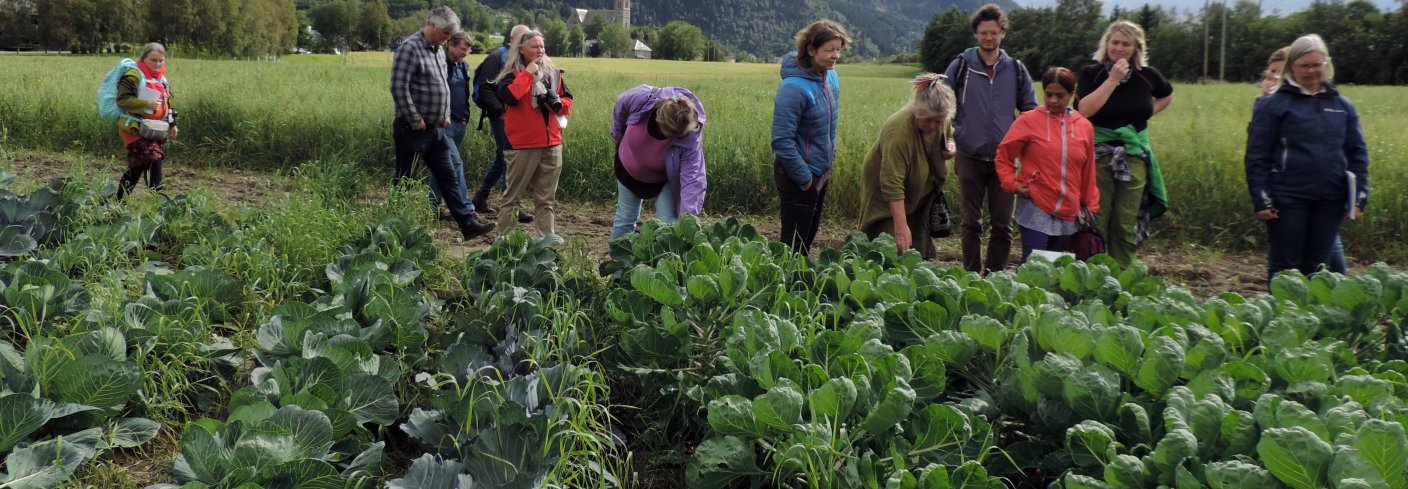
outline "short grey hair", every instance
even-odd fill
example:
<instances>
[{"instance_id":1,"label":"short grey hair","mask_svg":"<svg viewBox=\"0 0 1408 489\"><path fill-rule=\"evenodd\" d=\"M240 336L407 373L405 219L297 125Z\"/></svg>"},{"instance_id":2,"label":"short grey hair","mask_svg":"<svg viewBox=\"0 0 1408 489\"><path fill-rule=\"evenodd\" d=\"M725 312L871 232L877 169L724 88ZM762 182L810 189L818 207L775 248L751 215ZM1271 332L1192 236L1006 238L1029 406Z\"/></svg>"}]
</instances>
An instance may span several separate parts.
<instances>
[{"instance_id":1,"label":"short grey hair","mask_svg":"<svg viewBox=\"0 0 1408 489\"><path fill-rule=\"evenodd\" d=\"M468 45L472 47L473 43L468 33L464 31L457 31L449 37L448 44L451 46L457 46L461 44Z\"/></svg>"},{"instance_id":2,"label":"short grey hair","mask_svg":"<svg viewBox=\"0 0 1408 489\"><path fill-rule=\"evenodd\" d=\"M1296 83L1301 83L1295 79L1292 69L1296 60L1311 53L1318 52L1324 55L1326 63L1324 71L1326 81L1333 80L1334 68L1327 46L1321 37L1316 34L1308 34L1297 39L1287 48L1286 59L1286 64L1283 70L1283 74L1289 72Z\"/></svg>"},{"instance_id":3,"label":"short grey hair","mask_svg":"<svg viewBox=\"0 0 1408 489\"><path fill-rule=\"evenodd\" d=\"M449 29L460 30L460 19L448 6L442 6L431 10L426 20L426 24L440 30Z\"/></svg>"},{"instance_id":4,"label":"short grey hair","mask_svg":"<svg viewBox=\"0 0 1408 489\"><path fill-rule=\"evenodd\" d=\"M169 56L164 45L158 42L151 42L144 45L139 60L144 60L150 53L157 52L165 56Z\"/></svg>"},{"instance_id":5,"label":"short grey hair","mask_svg":"<svg viewBox=\"0 0 1408 489\"><path fill-rule=\"evenodd\" d=\"M954 93L944 81L945 76L932 73L921 73L911 83L913 88L911 97L904 107L917 115L922 112L931 117L940 116L947 120L951 120L954 114L956 105Z\"/></svg>"}]
</instances>

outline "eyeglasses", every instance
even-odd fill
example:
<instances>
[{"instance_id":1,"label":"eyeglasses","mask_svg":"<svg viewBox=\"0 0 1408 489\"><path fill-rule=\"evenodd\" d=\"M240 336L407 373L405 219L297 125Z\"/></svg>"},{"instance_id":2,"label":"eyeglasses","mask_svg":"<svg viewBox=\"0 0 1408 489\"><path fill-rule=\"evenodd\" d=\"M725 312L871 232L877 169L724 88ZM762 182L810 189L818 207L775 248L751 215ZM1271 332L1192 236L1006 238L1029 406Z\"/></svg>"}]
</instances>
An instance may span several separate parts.
<instances>
[{"instance_id":1,"label":"eyeglasses","mask_svg":"<svg viewBox=\"0 0 1408 489\"><path fill-rule=\"evenodd\" d=\"M1323 68L1327 66L1329 62L1322 62L1316 63L1298 63L1293 66L1299 69L1305 70L1309 70L1319 68Z\"/></svg>"}]
</instances>

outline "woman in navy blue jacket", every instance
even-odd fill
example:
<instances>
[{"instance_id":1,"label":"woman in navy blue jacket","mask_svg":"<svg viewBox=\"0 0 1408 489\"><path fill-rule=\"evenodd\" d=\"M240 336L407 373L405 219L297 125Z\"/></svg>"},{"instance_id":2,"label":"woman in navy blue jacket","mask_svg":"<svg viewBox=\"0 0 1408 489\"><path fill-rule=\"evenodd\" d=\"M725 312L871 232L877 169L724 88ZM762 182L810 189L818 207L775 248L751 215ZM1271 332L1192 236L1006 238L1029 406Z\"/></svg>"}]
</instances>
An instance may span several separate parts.
<instances>
[{"instance_id":1,"label":"woman in navy blue jacket","mask_svg":"<svg viewBox=\"0 0 1408 489\"><path fill-rule=\"evenodd\" d=\"M1247 180L1257 217L1268 224L1268 279L1284 269L1296 269L1308 276L1328 262L1334 240L1345 217L1354 218L1366 206L1368 195L1368 151L1354 106L1331 85L1333 69L1326 46L1318 35L1311 34L1297 39L1288 49L1286 65L1288 74L1276 91L1256 104L1249 127L1245 163Z\"/></svg>"},{"instance_id":2,"label":"woman in navy blue jacket","mask_svg":"<svg viewBox=\"0 0 1408 489\"><path fill-rule=\"evenodd\" d=\"M786 242L799 254L807 255L820 223L825 194L836 152L836 131L839 106L839 81L834 70L842 49L851 41L844 29L833 21L821 20L813 23L799 32L796 38L797 51L784 56L781 62L781 83L775 98L771 145L775 154L774 177L780 196L781 241Z\"/></svg>"}]
</instances>

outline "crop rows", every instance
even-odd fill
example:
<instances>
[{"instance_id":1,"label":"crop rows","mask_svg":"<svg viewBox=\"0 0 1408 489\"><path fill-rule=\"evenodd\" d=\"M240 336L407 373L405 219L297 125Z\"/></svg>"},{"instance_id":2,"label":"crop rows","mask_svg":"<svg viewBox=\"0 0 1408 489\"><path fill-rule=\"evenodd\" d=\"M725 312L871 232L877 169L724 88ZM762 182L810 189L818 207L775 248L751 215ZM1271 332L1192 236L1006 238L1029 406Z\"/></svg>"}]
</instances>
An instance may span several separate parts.
<instances>
[{"instance_id":1,"label":"crop rows","mask_svg":"<svg viewBox=\"0 0 1408 489\"><path fill-rule=\"evenodd\" d=\"M730 218L703 226L692 217L668 227L653 221L610 246L610 259L591 270L569 265L557 250L516 232L459 261L443 257L424 229L426 217L396 211L422 207L423 193L395 188L385 204L349 200L337 165L309 165L299 184L313 193L283 207L220 209L199 195L110 203L112 185L59 180L26 193L1 192L0 271L0 487L105 486L180 488L326 487L331 488L731 487L1120 488L1398 488L1407 485L1408 275L1379 264L1356 276L1281 274L1268 293L1247 297L1227 292L1201 300L1136 265L1123 269L1109 259L1041 261L987 276L937 268L912 253L898 255L891 239L855 236L811 261ZM150 459L158 472L141 481L117 473L132 459Z\"/></svg>"},{"instance_id":2,"label":"crop rows","mask_svg":"<svg viewBox=\"0 0 1408 489\"><path fill-rule=\"evenodd\" d=\"M201 164L259 170L288 170L309 161L340 162L386 176L392 165L390 126L392 111L387 89L389 53L354 53L335 65L177 59L169 67L175 106L180 112L181 140L170 147L169 165ZM608 134L611 107L619 93L640 83L687 86L702 99L708 114L704 142L709 171L709 193L705 211L717 215L769 213L776 205L770 138L772 100L780 78L776 65L679 62L648 60L561 59L576 101L564 142L564 165L559 194L580 200L613 202L616 190L612 175L613 146ZM1251 214L1242 165L1246 128L1256 88L1248 84L1177 84L1174 103L1151 122L1150 133L1169 186L1171 211L1154 226L1160 236L1224 248L1258 248L1265 232ZM0 98L0 143L19 148L116 156L119 148L112 124L94 116L93 88L117 59L79 56L12 56L5 59L16 85L31 87ZM1390 87L1342 87L1360 112L1369 148L1371 182L1376 189L1364 216L1342 229L1352 259L1401 260L1408 229L1408 199L1389 190L1408 186L1408 168L1403 165L1408 123L1396 115L1408 101L1403 90ZM827 212L852 223L860 208L860 168L882 122L905 102L916 66L849 64L838 67L842 88L837 160ZM470 132L465 141L466 169L476 184L494 149L487 130ZM950 198L956 195L956 178L950 177Z\"/></svg>"}]
</instances>

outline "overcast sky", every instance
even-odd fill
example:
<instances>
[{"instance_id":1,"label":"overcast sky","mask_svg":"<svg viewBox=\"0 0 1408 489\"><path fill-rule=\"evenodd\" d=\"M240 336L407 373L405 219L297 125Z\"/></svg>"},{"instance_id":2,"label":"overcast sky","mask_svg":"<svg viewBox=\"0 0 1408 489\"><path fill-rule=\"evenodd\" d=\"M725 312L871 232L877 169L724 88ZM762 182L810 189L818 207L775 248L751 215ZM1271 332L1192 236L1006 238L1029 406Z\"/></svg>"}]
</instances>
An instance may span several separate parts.
<instances>
[{"instance_id":1,"label":"overcast sky","mask_svg":"<svg viewBox=\"0 0 1408 489\"><path fill-rule=\"evenodd\" d=\"M1204 0L1101 0L1107 11L1118 5L1124 8L1137 8L1147 3L1176 9L1183 13L1199 11L1204 4ZM1263 11L1269 14L1274 10L1279 10L1281 15L1303 9L1311 4L1313 0L1261 0ZM1396 11L1400 6L1398 0L1369 0L1379 7L1380 11ZM1056 0L1016 0L1018 4L1025 6L1051 6L1057 4Z\"/></svg>"}]
</instances>

